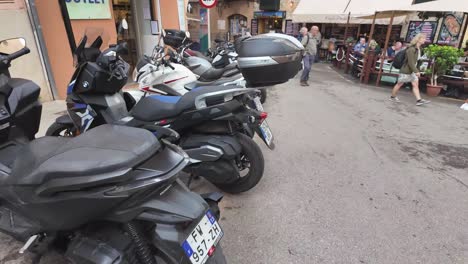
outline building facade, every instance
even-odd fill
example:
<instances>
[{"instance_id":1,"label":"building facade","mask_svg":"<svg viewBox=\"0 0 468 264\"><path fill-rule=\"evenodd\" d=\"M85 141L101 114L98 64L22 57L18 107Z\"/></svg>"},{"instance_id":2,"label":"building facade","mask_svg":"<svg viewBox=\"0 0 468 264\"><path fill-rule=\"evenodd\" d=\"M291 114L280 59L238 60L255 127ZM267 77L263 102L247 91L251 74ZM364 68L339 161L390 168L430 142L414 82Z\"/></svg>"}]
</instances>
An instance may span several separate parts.
<instances>
[{"instance_id":1,"label":"building facade","mask_svg":"<svg viewBox=\"0 0 468 264\"><path fill-rule=\"evenodd\" d=\"M151 54L153 47L159 43L161 28L167 28L186 29L185 13L186 0L114 0L110 1L100 0L89 1L79 0L70 1L64 0L72 30L67 32L58 0L9 0L0 2L0 22L5 25L0 33L0 39L6 39L16 37L24 37L32 53L19 59L13 63L11 70L13 76L31 79L41 86L41 100L45 101L66 98L66 91L74 70L72 51L69 39L73 39L75 43L79 42L86 32L93 32L95 36L99 32L105 40L102 48L107 48L109 44L114 44L125 40L129 45L130 54L124 58L131 66L135 66L139 58L144 54ZM122 24L128 24L128 29L123 28Z\"/></svg>"},{"instance_id":2,"label":"building facade","mask_svg":"<svg viewBox=\"0 0 468 264\"><path fill-rule=\"evenodd\" d=\"M53 99L52 90L48 78L41 52L28 10L27 3L22 0L12 0L10 1L0 1L0 22L3 26L0 32L0 40L21 37L25 39L28 47L31 51L31 53L16 60L12 64L10 70L13 77L23 78L32 80L41 87L41 92L40 96L41 100L46 101Z\"/></svg>"}]
</instances>

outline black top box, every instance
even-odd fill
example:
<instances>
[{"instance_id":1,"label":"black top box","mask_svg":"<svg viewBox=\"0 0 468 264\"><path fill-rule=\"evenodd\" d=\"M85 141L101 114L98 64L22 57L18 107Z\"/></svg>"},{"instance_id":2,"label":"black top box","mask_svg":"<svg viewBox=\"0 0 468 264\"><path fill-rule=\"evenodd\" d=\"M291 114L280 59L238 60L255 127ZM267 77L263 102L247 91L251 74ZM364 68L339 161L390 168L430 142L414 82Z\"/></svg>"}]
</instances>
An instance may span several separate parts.
<instances>
[{"instance_id":1,"label":"black top box","mask_svg":"<svg viewBox=\"0 0 468 264\"><path fill-rule=\"evenodd\" d=\"M303 45L295 38L288 35L273 33L259 35L254 37L249 37L238 39L236 43L236 50L238 54L238 63L242 73L249 87L267 86L284 83L295 76L302 68L302 59L304 51Z\"/></svg>"},{"instance_id":2,"label":"black top box","mask_svg":"<svg viewBox=\"0 0 468 264\"><path fill-rule=\"evenodd\" d=\"M179 30L169 29L165 29L165 36L163 37L164 43L164 44L172 47L176 49L177 49L183 45L186 40L187 40L185 31Z\"/></svg>"}]
</instances>

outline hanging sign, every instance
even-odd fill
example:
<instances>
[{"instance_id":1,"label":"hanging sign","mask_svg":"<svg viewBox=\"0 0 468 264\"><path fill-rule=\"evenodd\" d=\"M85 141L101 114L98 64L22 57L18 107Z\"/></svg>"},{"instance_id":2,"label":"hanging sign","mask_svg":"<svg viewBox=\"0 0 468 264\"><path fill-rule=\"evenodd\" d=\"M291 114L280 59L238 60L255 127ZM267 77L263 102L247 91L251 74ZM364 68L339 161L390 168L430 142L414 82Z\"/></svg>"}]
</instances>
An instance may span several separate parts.
<instances>
[{"instance_id":1,"label":"hanging sign","mask_svg":"<svg viewBox=\"0 0 468 264\"><path fill-rule=\"evenodd\" d=\"M199 0L199 3L205 8L211 8L215 7L218 1L219 0Z\"/></svg>"},{"instance_id":2,"label":"hanging sign","mask_svg":"<svg viewBox=\"0 0 468 264\"><path fill-rule=\"evenodd\" d=\"M112 19L111 13L110 6L108 0L65 0L70 19Z\"/></svg>"}]
</instances>

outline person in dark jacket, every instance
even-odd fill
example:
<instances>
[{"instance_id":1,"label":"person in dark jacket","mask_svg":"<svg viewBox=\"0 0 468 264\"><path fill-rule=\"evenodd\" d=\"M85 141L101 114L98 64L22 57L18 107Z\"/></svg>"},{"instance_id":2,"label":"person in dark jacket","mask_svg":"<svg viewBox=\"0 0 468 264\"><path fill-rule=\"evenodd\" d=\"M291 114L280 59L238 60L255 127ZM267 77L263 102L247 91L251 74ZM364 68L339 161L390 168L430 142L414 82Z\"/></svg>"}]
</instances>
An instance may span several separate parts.
<instances>
[{"instance_id":1,"label":"person in dark jacket","mask_svg":"<svg viewBox=\"0 0 468 264\"><path fill-rule=\"evenodd\" d=\"M421 33L415 36L411 42L411 44L406 50L401 52L406 52L406 59L404 64L401 68L397 83L394 87L391 95L390 100L394 102L400 102L397 96L396 97L397 93L404 84L410 82L412 86L413 93L416 98L416 105L419 106L430 103L430 101L421 98L419 87L419 78L421 75L417 66L418 61L421 55L421 46L425 43L426 39L426 35Z\"/></svg>"}]
</instances>

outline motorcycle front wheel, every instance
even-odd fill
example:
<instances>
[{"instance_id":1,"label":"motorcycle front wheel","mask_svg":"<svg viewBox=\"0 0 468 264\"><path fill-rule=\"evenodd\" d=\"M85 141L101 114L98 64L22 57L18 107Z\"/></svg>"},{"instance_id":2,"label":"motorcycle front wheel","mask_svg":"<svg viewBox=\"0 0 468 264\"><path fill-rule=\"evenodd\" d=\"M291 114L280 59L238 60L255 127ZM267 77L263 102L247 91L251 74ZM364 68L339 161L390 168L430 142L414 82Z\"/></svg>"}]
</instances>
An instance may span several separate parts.
<instances>
[{"instance_id":1,"label":"motorcycle front wheel","mask_svg":"<svg viewBox=\"0 0 468 264\"><path fill-rule=\"evenodd\" d=\"M47 129L46 134L46 136L63 137L72 137L76 136L76 130L73 124L62 124L55 122Z\"/></svg>"}]
</instances>

